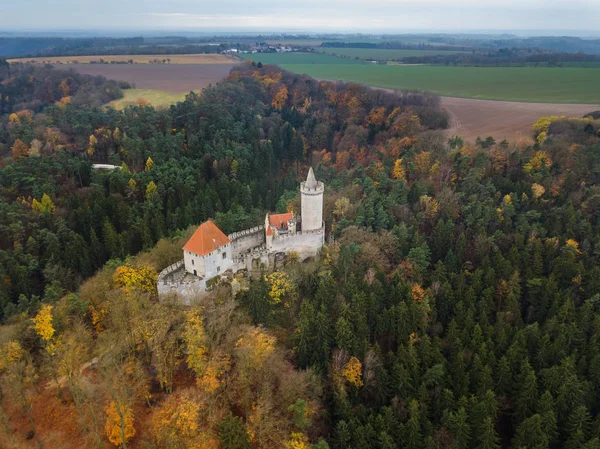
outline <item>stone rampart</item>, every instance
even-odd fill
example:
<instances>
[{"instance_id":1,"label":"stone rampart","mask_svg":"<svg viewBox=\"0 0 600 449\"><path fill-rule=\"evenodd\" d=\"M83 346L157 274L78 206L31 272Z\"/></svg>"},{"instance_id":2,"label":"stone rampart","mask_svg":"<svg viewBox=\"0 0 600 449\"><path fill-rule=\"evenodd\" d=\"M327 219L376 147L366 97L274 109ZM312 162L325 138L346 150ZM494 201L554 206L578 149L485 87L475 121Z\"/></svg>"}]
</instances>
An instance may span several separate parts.
<instances>
[{"instance_id":1,"label":"stone rampart","mask_svg":"<svg viewBox=\"0 0 600 449\"><path fill-rule=\"evenodd\" d=\"M265 239L264 224L256 227L227 235L232 242L232 256L234 260L241 254L265 244Z\"/></svg>"}]
</instances>

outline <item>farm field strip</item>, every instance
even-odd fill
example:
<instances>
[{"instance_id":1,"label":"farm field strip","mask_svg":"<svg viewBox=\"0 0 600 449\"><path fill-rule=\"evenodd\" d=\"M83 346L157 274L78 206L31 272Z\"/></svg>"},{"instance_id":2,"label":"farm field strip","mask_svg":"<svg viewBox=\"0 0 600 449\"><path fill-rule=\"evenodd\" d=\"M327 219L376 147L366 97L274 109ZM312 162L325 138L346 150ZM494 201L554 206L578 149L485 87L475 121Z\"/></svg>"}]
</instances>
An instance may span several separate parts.
<instances>
[{"instance_id":1,"label":"farm field strip","mask_svg":"<svg viewBox=\"0 0 600 449\"><path fill-rule=\"evenodd\" d=\"M332 65L368 65L366 61L351 59L346 59L335 56L318 53L311 53L292 52L288 53L268 53L246 54L239 55L245 59L263 63L263 64L284 65Z\"/></svg>"},{"instance_id":2,"label":"farm field strip","mask_svg":"<svg viewBox=\"0 0 600 449\"><path fill-rule=\"evenodd\" d=\"M449 54L470 53L465 51L449 50L428 50L398 49L364 48L347 48L325 47L318 47L314 50L320 53L338 55L345 57L365 59L386 60L397 59L414 56L418 57L425 56L429 56Z\"/></svg>"},{"instance_id":3,"label":"farm field strip","mask_svg":"<svg viewBox=\"0 0 600 449\"><path fill-rule=\"evenodd\" d=\"M215 84L228 76L233 64L227 64L95 64L75 64L69 65L65 68L73 69L80 73L92 75L102 75L109 79L128 82L138 88L165 91L175 93L187 93L191 91L200 90L211 84Z\"/></svg>"},{"instance_id":4,"label":"farm field strip","mask_svg":"<svg viewBox=\"0 0 600 449\"><path fill-rule=\"evenodd\" d=\"M359 83L372 86L385 88L428 91L450 97L522 102L600 104L600 90L597 83L600 78L600 69L590 68L479 67L416 66L395 66L368 64L290 64L283 61L279 65L284 69L297 73L306 74L315 78Z\"/></svg>"},{"instance_id":5,"label":"farm field strip","mask_svg":"<svg viewBox=\"0 0 600 449\"><path fill-rule=\"evenodd\" d=\"M155 59L162 60L170 59L169 64L233 64L232 59L226 56L218 54L178 54L166 55L123 55L73 56L51 57L27 58L12 59L8 60L9 63L20 62L30 63L53 64L88 64L92 61L98 61L101 59L108 62L116 62L125 63L131 60L136 64L155 64L150 62Z\"/></svg>"}]
</instances>

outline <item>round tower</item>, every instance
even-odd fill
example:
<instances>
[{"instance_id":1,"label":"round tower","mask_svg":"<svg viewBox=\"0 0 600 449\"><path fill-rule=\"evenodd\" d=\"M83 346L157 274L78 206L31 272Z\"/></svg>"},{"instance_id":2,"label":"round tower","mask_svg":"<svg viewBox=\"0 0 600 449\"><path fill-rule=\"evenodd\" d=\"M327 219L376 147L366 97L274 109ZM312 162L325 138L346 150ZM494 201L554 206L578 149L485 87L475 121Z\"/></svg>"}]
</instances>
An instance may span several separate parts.
<instances>
[{"instance_id":1,"label":"round tower","mask_svg":"<svg viewBox=\"0 0 600 449\"><path fill-rule=\"evenodd\" d=\"M311 166L306 181L302 182L300 187L301 193L301 207L302 231L320 230L323 226L323 203L324 183L316 180L312 167Z\"/></svg>"}]
</instances>

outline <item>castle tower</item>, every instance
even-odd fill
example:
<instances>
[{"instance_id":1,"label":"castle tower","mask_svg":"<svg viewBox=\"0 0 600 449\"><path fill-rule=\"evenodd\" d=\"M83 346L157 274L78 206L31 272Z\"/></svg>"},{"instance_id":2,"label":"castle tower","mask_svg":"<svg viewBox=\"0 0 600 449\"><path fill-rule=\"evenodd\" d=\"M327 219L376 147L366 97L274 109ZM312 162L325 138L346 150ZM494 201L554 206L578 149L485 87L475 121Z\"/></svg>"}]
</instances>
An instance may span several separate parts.
<instances>
[{"instance_id":1,"label":"castle tower","mask_svg":"<svg viewBox=\"0 0 600 449\"><path fill-rule=\"evenodd\" d=\"M301 206L302 230L303 232L307 231L320 230L323 226L323 202L324 184L316 180L312 167L311 166L306 181L302 182L300 187L301 193Z\"/></svg>"}]
</instances>

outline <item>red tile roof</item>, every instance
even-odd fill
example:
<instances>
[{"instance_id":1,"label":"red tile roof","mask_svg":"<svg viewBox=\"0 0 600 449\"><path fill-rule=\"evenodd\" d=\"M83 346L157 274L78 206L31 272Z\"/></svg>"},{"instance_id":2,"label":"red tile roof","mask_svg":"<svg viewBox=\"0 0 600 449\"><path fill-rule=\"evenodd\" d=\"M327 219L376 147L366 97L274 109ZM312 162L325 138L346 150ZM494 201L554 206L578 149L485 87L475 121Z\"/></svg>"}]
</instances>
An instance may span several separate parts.
<instances>
[{"instance_id":1,"label":"red tile roof","mask_svg":"<svg viewBox=\"0 0 600 449\"><path fill-rule=\"evenodd\" d=\"M231 242L231 240L211 221L207 221L198 227L198 228L193 235L188 241L183 248L184 251L188 251L201 256L204 256L216 250L218 247L223 246Z\"/></svg>"},{"instance_id":2,"label":"red tile roof","mask_svg":"<svg viewBox=\"0 0 600 449\"><path fill-rule=\"evenodd\" d=\"M289 212L289 213L269 215L269 221L270 225L274 226L278 229L287 229L287 225L288 221L293 219L293 213Z\"/></svg>"}]
</instances>

